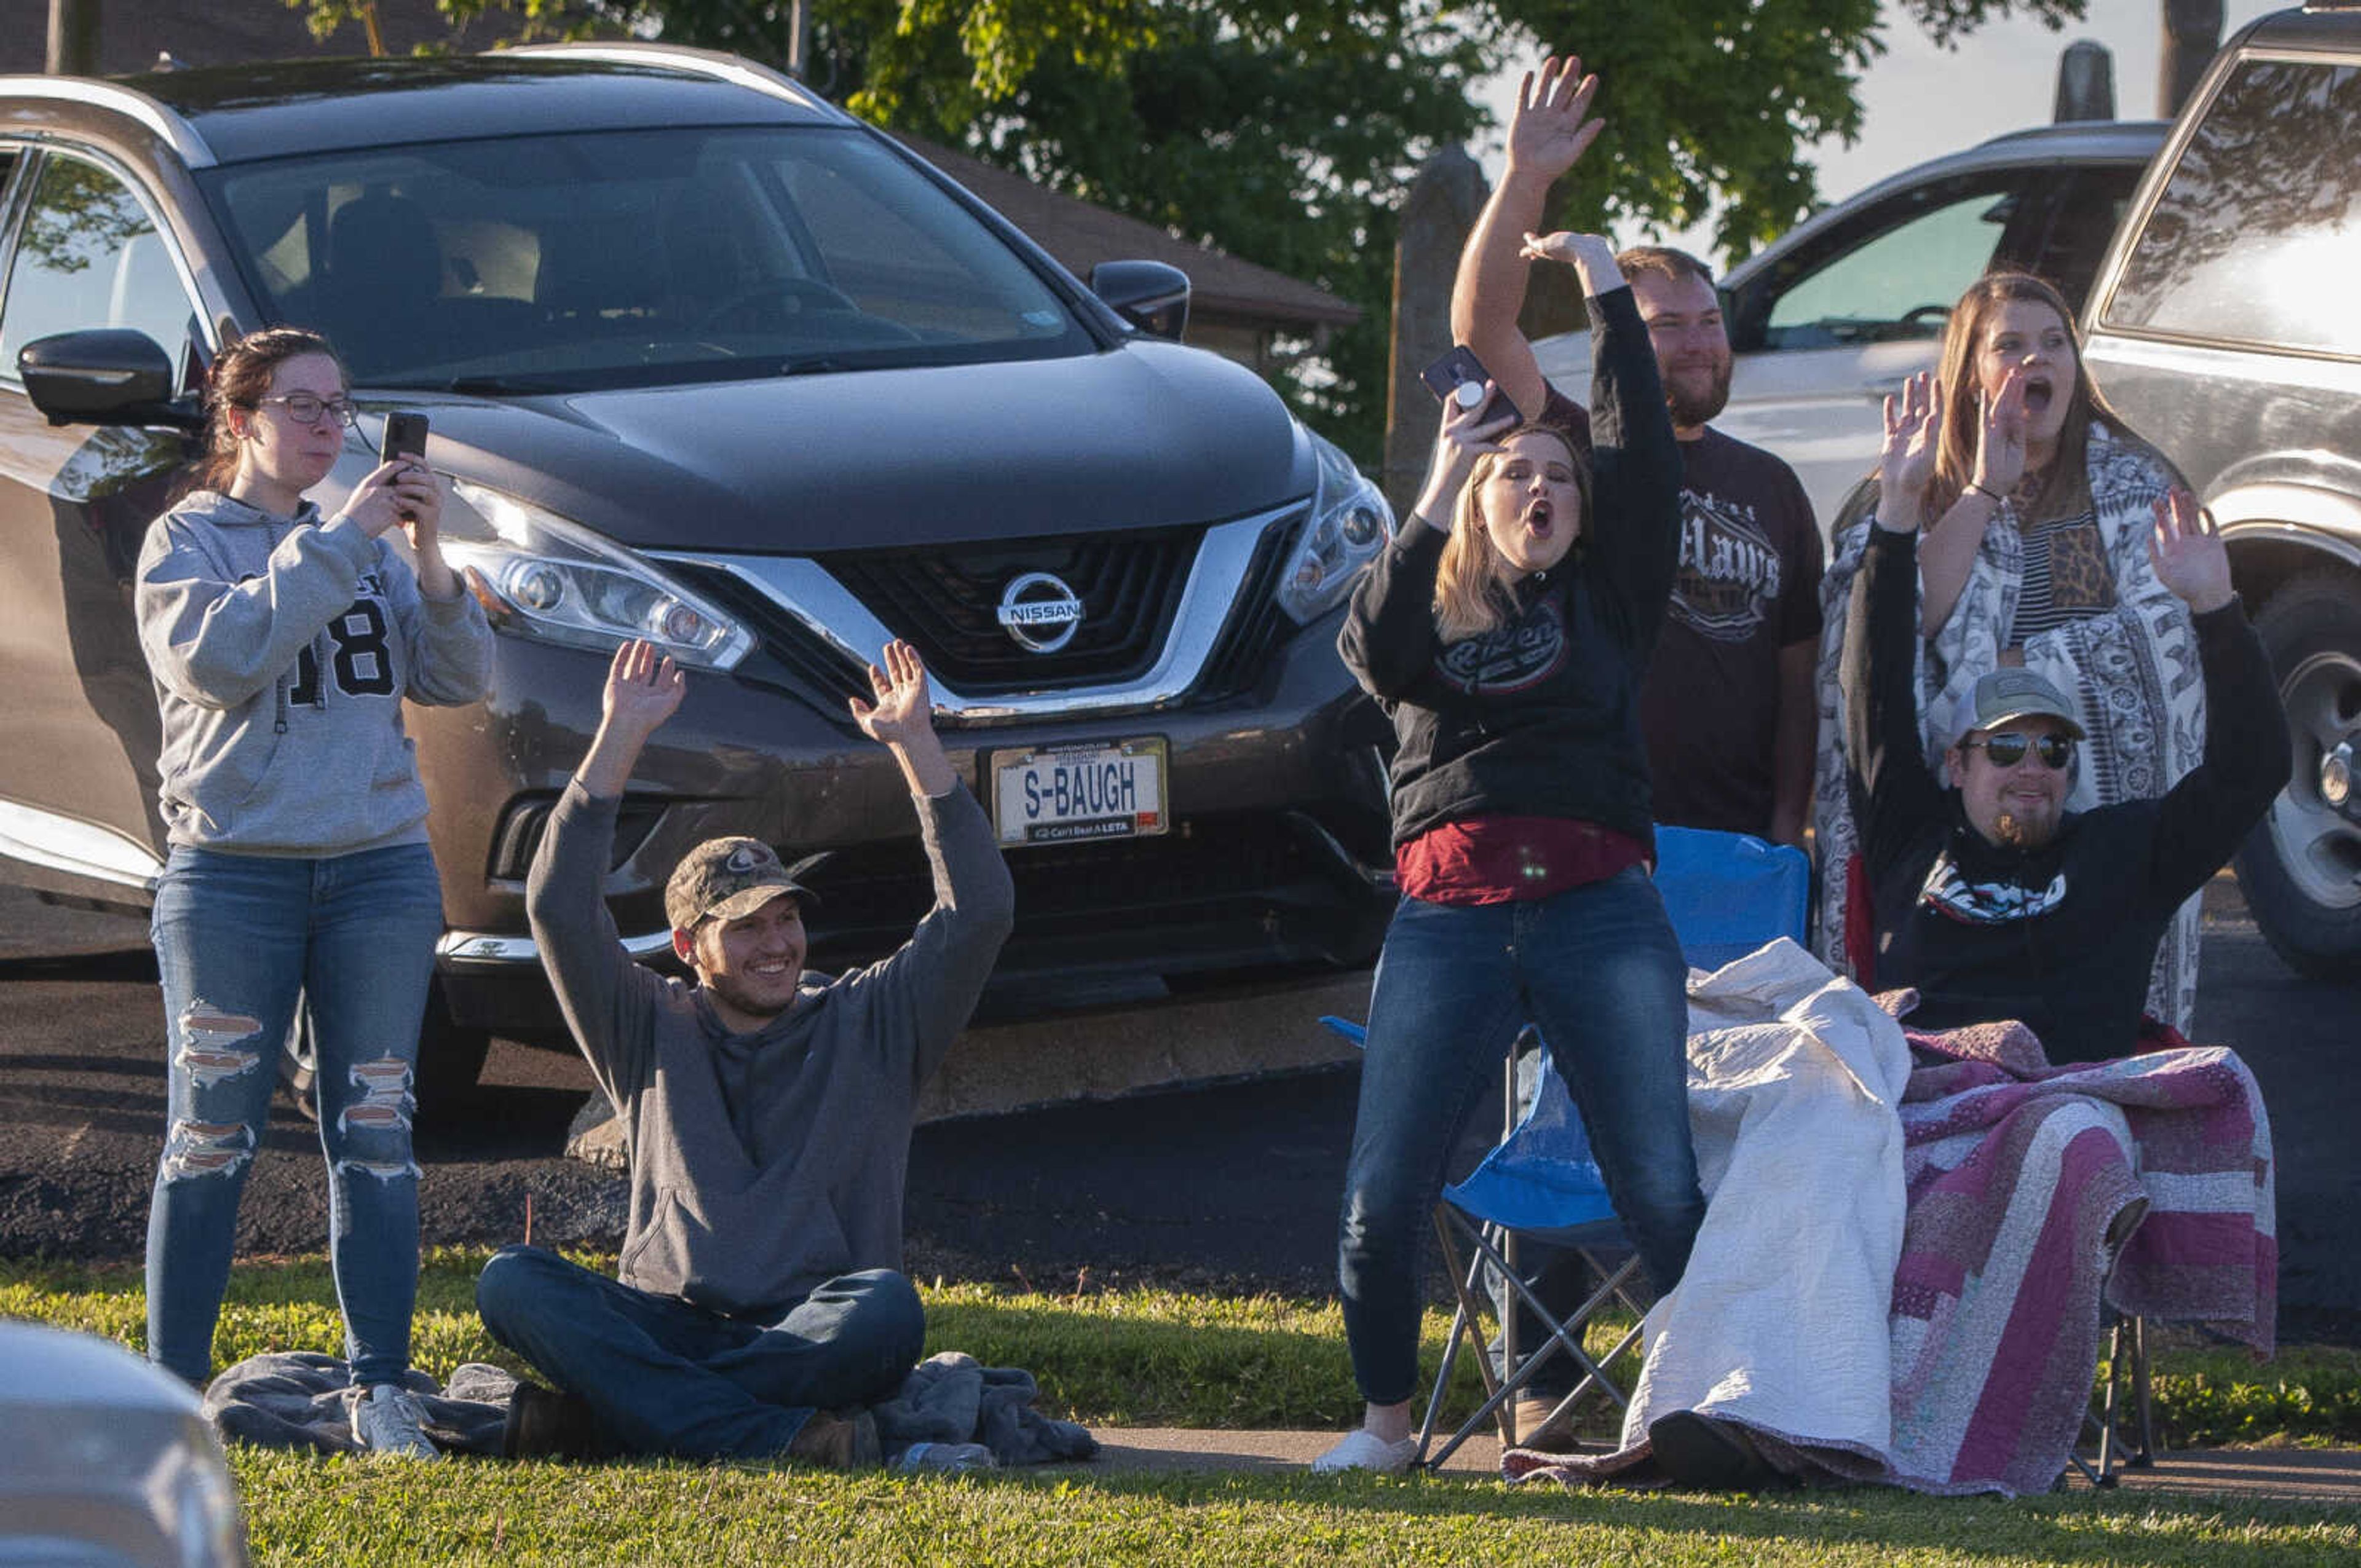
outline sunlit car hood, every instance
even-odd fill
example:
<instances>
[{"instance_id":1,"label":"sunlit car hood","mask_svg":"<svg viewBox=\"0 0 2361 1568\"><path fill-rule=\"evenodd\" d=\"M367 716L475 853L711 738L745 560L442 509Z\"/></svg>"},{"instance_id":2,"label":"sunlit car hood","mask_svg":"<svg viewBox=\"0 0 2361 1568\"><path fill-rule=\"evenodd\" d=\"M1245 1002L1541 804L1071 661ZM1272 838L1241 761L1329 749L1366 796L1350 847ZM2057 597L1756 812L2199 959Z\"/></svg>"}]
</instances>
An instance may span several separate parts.
<instances>
[{"instance_id":1,"label":"sunlit car hood","mask_svg":"<svg viewBox=\"0 0 2361 1568\"><path fill-rule=\"evenodd\" d=\"M1056 359L959 367L870 370L498 401L413 397L433 419L434 465L547 506L623 543L645 548L803 553L890 543L941 543L1213 521L1274 507L1311 492L1313 468L1271 389L1244 368L1212 355L1162 343L1134 342L1111 352Z\"/></svg>"}]
</instances>

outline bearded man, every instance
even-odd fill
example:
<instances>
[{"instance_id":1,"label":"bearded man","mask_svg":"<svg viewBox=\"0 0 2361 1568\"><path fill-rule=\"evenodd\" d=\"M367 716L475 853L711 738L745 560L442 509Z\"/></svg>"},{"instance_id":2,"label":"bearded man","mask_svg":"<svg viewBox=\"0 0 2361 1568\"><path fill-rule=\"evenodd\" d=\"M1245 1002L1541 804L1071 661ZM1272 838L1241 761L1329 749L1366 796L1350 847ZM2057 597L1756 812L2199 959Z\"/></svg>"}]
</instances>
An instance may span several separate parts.
<instances>
[{"instance_id":1,"label":"bearded man","mask_svg":"<svg viewBox=\"0 0 2361 1568\"><path fill-rule=\"evenodd\" d=\"M2004 666L1982 676L1950 725L1943 787L1922 749L1916 716L1919 594L1916 518L1879 514L1849 608L1844 673L1854 768L1850 782L1872 892L1879 982L1920 992L1909 1024L1927 1031L2014 1018L2029 1025L2053 1064L2109 1058L2135 1051L2157 943L2176 909L2224 864L2290 776L2290 745L2268 658L2236 598L2221 535L2185 490L2158 501L2149 553L2158 580L2191 608L2210 716L2203 761L2161 798L2125 801L2078 814L2063 810L2081 732L2068 698L2037 674ZM1909 440L1888 400L1889 449Z\"/></svg>"}]
</instances>

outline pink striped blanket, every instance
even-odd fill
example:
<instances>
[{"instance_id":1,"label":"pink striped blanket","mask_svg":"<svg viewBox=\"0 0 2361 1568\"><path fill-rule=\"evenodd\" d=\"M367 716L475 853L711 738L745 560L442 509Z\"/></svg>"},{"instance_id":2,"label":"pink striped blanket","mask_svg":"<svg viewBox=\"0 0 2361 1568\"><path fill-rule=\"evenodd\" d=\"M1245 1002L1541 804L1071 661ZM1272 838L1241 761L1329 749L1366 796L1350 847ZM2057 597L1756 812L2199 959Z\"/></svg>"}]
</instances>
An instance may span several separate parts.
<instances>
[{"instance_id":1,"label":"pink striped blanket","mask_svg":"<svg viewBox=\"0 0 2361 1568\"><path fill-rule=\"evenodd\" d=\"M1763 1403L1713 1410L1749 1428L1775 1468L1817 1479L1874 1480L1938 1495L2046 1491L2065 1467L2089 1404L2103 1328L2102 1295L2121 1312L2204 1322L2268 1355L2275 1334L2277 1262L2271 1140L2261 1096L2246 1065L2227 1048L2182 1047L2098 1063L2050 1067L2031 1032L2015 1023L1906 1036L1916 1054L1900 1106L1905 1212L1887 1320L1891 1430L1884 1443L1836 1443ZM1614 1453L1569 1456L1513 1449L1502 1457L1508 1478L1576 1482L1653 1476L1644 1430L1632 1420ZM1710 1354L1711 1347L1651 1345L1649 1354ZM1905 992L1878 998L1890 1012L1905 1012L1913 998ZM1701 1371L1742 1385L1747 1367Z\"/></svg>"},{"instance_id":2,"label":"pink striped blanket","mask_svg":"<svg viewBox=\"0 0 2361 1568\"><path fill-rule=\"evenodd\" d=\"M2252 1074L2230 1049L2186 1047L2096 1063L2051 1067L2022 1025L2002 1024L1908 1037L1920 1055L1901 1107L1908 1211L1892 1309L1894 1431L1889 1480L1936 1493L2045 1491L2059 1475L2083 1420L2100 1343L2102 1288L2118 1311L2206 1323L2268 1355L2274 1343L2277 1268L2272 1160L2268 1118Z\"/></svg>"}]
</instances>

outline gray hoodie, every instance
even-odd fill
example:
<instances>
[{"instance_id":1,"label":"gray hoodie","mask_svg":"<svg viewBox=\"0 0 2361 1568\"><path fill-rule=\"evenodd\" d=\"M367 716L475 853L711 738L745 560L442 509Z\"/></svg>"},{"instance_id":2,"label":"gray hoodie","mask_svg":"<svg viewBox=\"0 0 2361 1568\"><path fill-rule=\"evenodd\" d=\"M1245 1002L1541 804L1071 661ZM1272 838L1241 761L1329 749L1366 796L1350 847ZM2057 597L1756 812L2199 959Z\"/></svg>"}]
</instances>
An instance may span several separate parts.
<instances>
[{"instance_id":1,"label":"gray hoodie","mask_svg":"<svg viewBox=\"0 0 2361 1568\"><path fill-rule=\"evenodd\" d=\"M700 988L653 973L624 952L602 894L620 799L590 796L577 781L563 795L536 854L526 894L532 927L564 1014L628 1134L631 1208L619 1271L622 1284L731 1316L769 1322L831 1277L866 1268L900 1268L905 1177L916 1100L971 1014L1013 924L1014 886L979 802L963 787L916 803L936 902L906 943L888 959L833 979L807 970L793 1006L759 1030L737 1036L720 1023Z\"/></svg>"},{"instance_id":2,"label":"gray hoodie","mask_svg":"<svg viewBox=\"0 0 2361 1568\"><path fill-rule=\"evenodd\" d=\"M196 491L151 525L139 559L136 598L138 635L155 683L162 723L160 801L170 843L237 852L300 856L336 855L423 839L427 804L401 710L404 695L425 705L463 705L483 695L491 640L481 605L466 590L443 602L423 598L411 568L390 545L345 519L324 525L310 501L291 520L211 491Z\"/></svg>"}]
</instances>

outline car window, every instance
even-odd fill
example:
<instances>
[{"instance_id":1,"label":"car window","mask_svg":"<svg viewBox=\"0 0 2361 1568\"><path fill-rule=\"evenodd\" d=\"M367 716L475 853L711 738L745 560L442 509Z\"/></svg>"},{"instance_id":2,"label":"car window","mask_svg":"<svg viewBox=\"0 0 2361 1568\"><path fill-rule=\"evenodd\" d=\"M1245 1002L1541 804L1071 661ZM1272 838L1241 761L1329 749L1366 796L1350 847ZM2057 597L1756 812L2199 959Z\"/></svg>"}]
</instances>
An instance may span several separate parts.
<instances>
[{"instance_id":1,"label":"car window","mask_svg":"<svg viewBox=\"0 0 2361 1568\"><path fill-rule=\"evenodd\" d=\"M1764 316L1762 347L1772 349L1824 347L1849 344L1940 337L1950 307L1993 260L2015 206L2010 186L1989 177L1954 180L1924 186L1874 207L1784 267Z\"/></svg>"},{"instance_id":2,"label":"car window","mask_svg":"<svg viewBox=\"0 0 2361 1568\"><path fill-rule=\"evenodd\" d=\"M365 383L566 389L1086 352L1093 344L1049 282L984 224L870 136L835 127L701 127L432 144L289 158L203 176L238 245L240 264L278 320L324 331Z\"/></svg>"},{"instance_id":3,"label":"car window","mask_svg":"<svg viewBox=\"0 0 2361 1568\"><path fill-rule=\"evenodd\" d=\"M0 367L13 377L18 350L27 343L51 334L87 328L119 327L141 331L159 343L176 365L186 365L198 320L162 236L136 195L110 173L81 159L52 155L39 170L0 306Z\"/></svg>"},{"instance_id":4,"label":"car window","mask_svg":"<svg viewBox=\"0 0 2361 1568\"><path fill-rule=\"evenodd\" d=\"M2103 313L2106 325L2219 341L2361 355L2361 293L2353 285L2361 255L2361 68L2317 61L2260 59L2245 61L2231 74L2196 127L2132 247Z\"/></svg>"},{"instance_id":5,"label":"car window","mask_svg":"<svg viewBox=\"0 0 2361 1568\"><path fill-rule=\"evenodd\" d=\"M2027 236L2025 254L2011 260L2055 284L2075 310L2080 311L2141 175L2144 166L2125 164L2059 170L2044 193L2046 210L2038 236Z\"/></svg>"}]
</instances>

